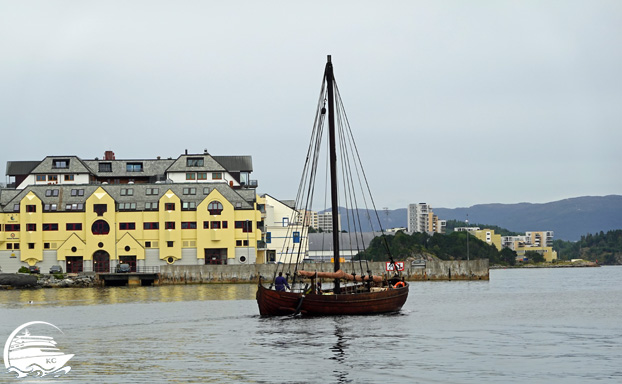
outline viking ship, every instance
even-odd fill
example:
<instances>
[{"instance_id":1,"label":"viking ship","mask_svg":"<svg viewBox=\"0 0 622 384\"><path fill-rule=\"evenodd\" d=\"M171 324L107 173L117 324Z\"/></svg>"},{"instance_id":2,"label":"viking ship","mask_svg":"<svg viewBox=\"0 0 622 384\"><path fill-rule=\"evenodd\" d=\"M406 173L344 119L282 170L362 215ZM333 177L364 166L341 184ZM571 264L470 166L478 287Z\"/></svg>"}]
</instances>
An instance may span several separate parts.
<instances>
[{"instance_id":1,"label":"viking ship","mask_svg":"<svg viewBox=\"0 0 622 384\"><path fill-rule=\"evenodd\" d=\"M359 257L358 261L350 259L346 262L341 252L340 241L344 236L350 242L365 246L358 234L363 227L361 223L362 219L377 220L377 228L383 233L379 218L351 131L334 77L332 61L329 54L326 64L312 134L294 210L290 222L299 224L296 228L302 229L302 235L292 236L297 240L282 253L292 255L293 262L286 261L277 265L276 270L294 267L284 275L291 278L291 290L285 290L274 275L271 284L260 277L256 298L261 316L301 315L305 316L366 315L400 311L407 299L410 285L397 273L392 272L381 275L373 275L368 263ZM309 262L305 241L308 241L309 214L316 196L315 187L323 145L324 124L328 120L328 147L327 151L329 167L330 210L332 217L332 271L318 271L315 264ZM345 207L344 214L347 231L340 236L340 200ZM393 257L389 252L387 270L396 270ZM358 208L360 200L365 204L364 209ZM343 192L340 197L339 188Z\"/></svg>"}]
</instances>

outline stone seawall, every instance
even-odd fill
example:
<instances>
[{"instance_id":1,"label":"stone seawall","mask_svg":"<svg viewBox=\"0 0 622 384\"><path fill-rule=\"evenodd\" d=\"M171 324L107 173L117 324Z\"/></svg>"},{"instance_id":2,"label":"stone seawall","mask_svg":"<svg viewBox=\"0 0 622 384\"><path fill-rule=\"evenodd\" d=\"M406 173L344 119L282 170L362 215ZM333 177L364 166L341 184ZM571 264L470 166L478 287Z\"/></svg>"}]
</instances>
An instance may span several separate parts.
<instances>
[{"instance_id":1,"label":"stone seawall","mask_svg":"<svg viewBox=\"0 0 622 384\"><path fill-rule=\"evenodd\" d=\"M160 267L160 284L224 283L243 283L256 282L259 276L271 280L277 268L286 272L294 273L294 265L258 264L248 265L168 265ZM489 259L467 261L428 261L424 265L405 265L403 276L409 281L446 280L489 280ZM305 264L305 270L316 271L333 271L332 263ZM383 275L387 273L385 269L386 262L370 262L368 264L374 275ZM347 272L353 271L350 263L342 263L342 269ZM357 262L356 272L361 271Z\"/></svg>"}]
</instances>

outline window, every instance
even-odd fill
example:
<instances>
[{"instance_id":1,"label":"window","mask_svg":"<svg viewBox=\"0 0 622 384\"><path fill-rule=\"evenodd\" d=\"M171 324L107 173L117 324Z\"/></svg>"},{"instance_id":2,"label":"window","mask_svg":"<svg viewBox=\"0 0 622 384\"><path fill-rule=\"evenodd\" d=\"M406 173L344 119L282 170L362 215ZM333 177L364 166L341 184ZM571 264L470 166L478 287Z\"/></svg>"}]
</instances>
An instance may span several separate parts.
<instances>
[{"instance_id":1,"label":"window","mask_svg":"<svg viewBox=\"0 0 622 384\"><path fill-rule=\"evenodd\" d=\"M27 226L27 231L36 231L36 224L32 223L28 223Z\"/></svg>"},{"instance_id":2,"label":"window","mask_svg":"<svg viewBox=\"0 0 622 384\"><path fill-rule=\"evenodd\" d=\"M236 246L242 246L242 241L240 240L236 240Z\"/></svg>"},{"instance_id":3,"label":"window","mask_svg":"<svg viewBox=\"0 0 622 384\"><path fill-rule=\"evenodd\" d=\"M187 210L196 210L196 202L183 202L182 205L182 209Z\"/></svg>"},{"instance_id":4,"label":"window","mask_svg":"<svg viewBox=\"0 0 622 384\"><path fill-rule=\"evenodd\" d=\"M200 158L187 158L187 166L190 167L200 167L204 166L204 160L201 156Z\"/></svg>"},{"instance_id":5,"label":"window","mask_svg":"<svg viewBox=\"0 0 622 384\"><path fill-rule=\"evenodd\" d=\"M208 208L210 215L220 215L223 209L223 205L221 203L217 201L212 201L214 202L209 203Z\"/></svg>"},{"instance_id":6,"label":"window","mask_svg":"<svg viewBox=\"0 0 622 384\"><path fill-rule=\"evenodd\" d=\"M81 231L82 229L82 223L67 223L66 226L66 230L69 231Z\"/></svg>"},{"instance_id":7,"label":"window","mask_svg":"<svg viewBox=\"0 0 622 384\"><path fill-rule=\"evenodd\" d=\"M146 222L143 224L143 228L146 230L155 230L159 229L159 222Z\"/></svg>"},{"instance_id":8,"label":"window","mask_svg":"<svg viewBox=\"0 0 622 384\"><path fill-rule=\"evenodd\" d=\"M57 175L48 175L48 181L52 181L56 182L58 179Z\"/></svg>"},{"instance_id":9,"label":"window","mask_svg":"<svg viewBox=\"0 0 622 384\"><path fill-rule=\"evenodd\" d=\"M183 194L186 195L196 195L196 188L184 188L183 190Z\"/></svg>"},{"instance_id":10,"label":"window","mask_svg":"<svg viewBox=\"0 0 622 384\"><path fill-rule=\"evenodd\" d=\"M108 162L104 163L99 163L99 172L112 172L112 163Z\"/></svg>"},{"instance_id":11,"label":"window","mask_svg":"<svg viewBox=\"0 0 622 384\"><path fill-rule=\"evenodd\" d=\"M121 196L133 196L133 189L131 188L122 188L121 191Z\"/></svg>"},{"instance_id":12,"label":"window","mask_svg":"<svg viewBox=\"0 0 622 384\"><path fill-rule=\"evenodd\" d=\"M151 248L151 241L145 241L145 248Z\"/></svg>"},{"instance_id":13,"label":"window","mask_svg":"<svg viewBox=\"0 0 622 384\"><path fill-rule=\"evenodd\" d=\"M129 172L142 172L143 170L143 164L141 163L127 163L126 166L126 171Z\"/></svg>"},{"instance_id":14,"label":"window","mask_svg":"<svg viewBox=\"0 0 622 384\"><path fill-rule=\"evenodd\" d=\"M53 159L52 162L52 168L57 169L65 169L69 167L69 159Z\"/></svg>"},{"instance_id":15,"label":"window","mask_svg":"<svg viewBox=\"0 0 622 384\"><path fill-rule=\"evenodd\" d=\"M146 195L158 195L159 193L159 188L147 188L146 191Z\"/></svg>"},{"instance_id":16,"label":"window","mask_svg":"<svg viewBox=\"0 0 622 384\"><path fill-rule=\"evenodd\" d=\"M110 227L108 223L106 221L102 220L98 220L93 223L92 228L92 233L95 235L107 235L110 231Z\"/></svg>"},{"instance_id":17,"label":"window","mask_svg":"<svg viewBox=\"0 0 622 384\"><path fill-rule=\"evenodd\" d=\"M203 194L206 195L208 195L210 193L210 189L209 187L205 187L203 190Z\"/></svg>"},{"instance_id":18,"label":"window","mask_svg":"<svg viewBox=\"0 0 622 384\"><path fill-rule=\"evenodd\" d=\"M46 242L45 244L44 242L44 249L50 249L50 243Z\"/></svg>"},{"instance_id":19,"label":"window","mask_svg":"<svg viewBox=\"0 0 622 384\"><path fill-rule=\"evenodd\" d=\"M71 192L71 196L84 196L84 189L72 189Z\"/></svg>"},{"instance_id":20,"label":"window","mask_svg":"<svg viewBox=\"0 0 622 384\"><path fill-rule=\"evenodd\" d=\"M9 250L13 249L13 243L7 243L6 245L6 249Z\"/></svg>"},{"instance_id":21,"label":"window","mask_svg":"<svg viewBox=\"0 0 622 384\"><path fill-rule=\"evenodd\" d=\"M156 202L148 202L146 203L145 204L145 210L157 210L158 208L158 203Z\"/></svg>"},{"instance_id":22,"label":"window","mask_svg":"<svg viewBox=\"0 0 622 384\"><path fill-rule=\"evenodd\" d=\"M43 223L42 226L42 230L45 231L57 231L58 229L58 224L56 223Z\"/></svg>"},{"instance_id":23,"label":"window","mask_svg":"<svg viewBox=\"0 0 622 384\"><path fill-rule=\"evenodd\" d=\"M55 197L59 196L59 190L57 189L47 189L45 193L45 196L48 197Z\"/></svg>"},{"instance_id":24,"label":"window","mask_svg":"<svg viewBox=\"0 0 622 384\"><path fill-rule=\"evenodd\" d=\"M252 221L247 220L245 221L235 221L235 228L238 229L242 229L242 231L246 233L248 232L252 232Z\"/></svg>"},{"instance_id":25,"label":"window","mask_svg":"<svg viewBox=\"0 0 622 384\"><path fill-rule=\"evenodd\" d=\"M67 174L69 175L64 175L64 180L67 181L74 181L74 175L72 174Z\"/></svg>"},{"instance_id":26,"label":"window","mask_svg":"<svg viewBox=\"0 0 622 384\"><path fill-rule=\"evenodd\" d=\"M175 210L175 203L165 203L165 210L167 211L171 211Z\"/></svg>"},{"instance_id":27,"label":"window","mask_svg":"<svg viewBox=\"0 0 622 384\"><path fill-rule=\"evenodd\" d=\"M265 235L266 243L271 243L271 232L266 232L266 237Z\"/></svg>"},{"instance_id":28,"label":"window","mask_svg":"<svg viewBox=\"0 0 622 384\"><path fill-rule=\"evenodd\" d=\"M35 249L35 243L28 243L28 248L31 249Z\"/></svg>"},{"instance_id":29,"label":"window","mask_svg":"<svg viewBox=\"0 0 622 384\"><path fill-rule=\"evenodd\" d=\"M198 173L197 174L197 179L200 180L207 180L207 173L205 172L200 172Z\"/></svg>"},{"instance_id":30,"label":"window","mask_svg":"<svg viewBox=\"0 0 622 384\"><path fill-rule=\"evenodd\" d=\"M20 249L20 244L18 243L14 243L13 245L13 249L18 250Z\"/></svg>"},{"instance_id":31,"label":"window","mask_svg":"<svg viewBox=\"0 0 622 384\"><path fill-rule=\"evenodd\" d=\"M197 229L197 223L195 222L182 222L181 225L181 229Z\"/></svg>"},{"instance_id":32,"label":"window","mask_svg":"<svg viewBox=\"0 0 622 384\"><path fill-rule=\"evenodd\" d=\"M57 204L45 204L44 207L44 211L57 211Z\"/></svg>"},{"instance_id":33,"label":"window","mask_svg":"<svg viewBox=\"0 0 622 384\"><path fill-rule=\"evenodd\" d=\"M221 228L226 229L228 228L228 222L226 221L222 221L221 224Z\"/></svg>"},{"instance_id":34,"label":"window","mask_svg":"<svg viewBox=\"0 0 622 384\"><path fill-rule=\"evenodd\" d=\"M36 181L41 181L45 182L46 180L46 175L36 175Z\"/></svg>"},{"instance_id":35,"label":"window","mask_svg":"<svg viewBox=\"0 0 622 384\"><path fill-rule=\"evenodd\" d=\"M210 224L211 229L219 229L221 228L221 224L220 221L211 221Z\"/></svg>"},{"instance_id":36,"label":"window","mask_svg":"<svg viewBox=\"0 0 622 384\"><path fill-rule=\"evenodd\" d=\"M221 180L222 178L222 173L220 172L215 172L213 173L212 174L212 180Z\"/></svg>"},{"instance_id":37,"label":"window","mask_svg":"<svg viewBox=\"0 0 622 384\"><path fill-rule=\"evenodd\" d=\"M296 231L294 231L293 234L293 243L300 243L300 232Z\"/></svg>"},{"instance_id":38,"label":"window","mask_svg":"<svg viewBox=\"0 0 622 384\"><path fill-rule=\"evenodd\" d=\"M19 232L20 230L20 224L6 224L5 227L5 232Z\"/></svg>"},{"instance_id":39,"label":"window","mask_svg":"<svg viewBox=\"0 0 622 384\"><path fill-rule=\"evenodd\" d=\"M103 216L104 213L107 212L107 205L105 204L94 204L94 212L97 213L98 216Z\"/></svg>"},{"instance_id":40,"label":"window","mask_svg":"<svg viewBox=\"0 0 622 384\"><path fill-rule=\"evenodd\" d=\"M136 203L119 203L118 205L118 209L121 210L136 210Z\"/></svg>"},{"instance_id":41,"label":"window","mask_svg":"<svg viewBox=\"0 0 622 384\"><path fill-rule=\"evenodd\" d=\"M167 247L174 247L174 241L167 241Z\"/></svg>"},{"instance_id":42,"label":"window","mask_svg":"<svg viewBox=\"0 0 622 384\"><path fill-rule=\"evenodd\" d=\"M20 204L18 203L19 204L14 204L13 209L14 212L19 212L20 210Z\"/></svg>"},{"instance_id":43,"label":"window","mask_svg":"<svg viewBox=\"0 0 622 384\"><path fill-rule=\"evenodd\" d=\"M36 212L36 205L26 205L26 212L32 213Z\"/></svg>"},{"instance_id":44,"label":"window","mask_svg":"<svg viewBox=\"0 0 622 384\"><path fill-rule=\"evenodd\" d=\"M287 217L283 217L282 219L282 223L283 227L287 227L289 224L289 218Z\"/></svg>"},{"instance_id":45,"label":"window","mask_svg":"<svg viewBox=\"0 0 622 384\"><path fill-rule=\"evenodd\" d=\"M196 174L194 173L186 173L186 180L195 180L196 176Z\"/></svg>"},{"instance_id":46,"label":"window","mask_svg":"<svg viewBox=\"0 0 622 384\"><path fill-rule=\"evenodd\" d=\"M80 211L84 209L84 204L82 203L74 203L72 204L66 204L65 209L67 211L72 211L70 210L76 211Z\"/></svg>"},{"instance_id":47,"label":"window","mask_svg":"<svg viewBox=\"0 0 622 384\"><path fill-rule=\"evenodd\" d=\"M135 226L136 227L134 222L122 222L124 223L119 223L119 229L122 230L135 230Z\"/></svg>"},{"instance_id":48,"label":"window","mask_svg":"<svg viewBox=\"0 0 622 384\"><path fill-rule=\"evenodd\" d=\"M175 229L175 222L165 222L165 229Z\"/></svg>"}]
</instances>

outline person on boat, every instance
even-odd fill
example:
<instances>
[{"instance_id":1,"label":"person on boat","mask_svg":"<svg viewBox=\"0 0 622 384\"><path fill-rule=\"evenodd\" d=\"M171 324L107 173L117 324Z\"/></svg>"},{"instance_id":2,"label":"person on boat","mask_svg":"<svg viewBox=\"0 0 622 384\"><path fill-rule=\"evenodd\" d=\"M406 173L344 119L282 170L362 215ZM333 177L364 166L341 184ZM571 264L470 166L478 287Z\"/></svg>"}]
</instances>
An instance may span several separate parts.
<instances>
[{"instance_id":1,"label":"person on boat","mask_svg":"<svg viewBox=\"0 0 622 384\"><path fill-rule=\"evenodd\" d=\"M286 277L282 277L282 272L278 272L278 276L275 280L275 287L276 291L284 291L287 289L285 288L290 289L290 286L288 285Z\"/></svg>"}]
</instances>

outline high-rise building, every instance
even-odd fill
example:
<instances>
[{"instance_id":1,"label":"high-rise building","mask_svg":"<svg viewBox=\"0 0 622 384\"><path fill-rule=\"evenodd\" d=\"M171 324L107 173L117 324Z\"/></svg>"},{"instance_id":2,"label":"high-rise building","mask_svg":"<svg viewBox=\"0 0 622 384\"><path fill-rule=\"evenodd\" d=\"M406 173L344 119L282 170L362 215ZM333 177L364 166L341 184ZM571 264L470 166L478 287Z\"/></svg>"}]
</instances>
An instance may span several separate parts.
<instances>
[{"instance_id":1,"label":"high-rise building","mask_svg":"<svg viewBox=\"0 0 622 384\"><path fill-rule=\"evenodd\" d=\"M446 221L444 220L440 220L433 212L431 207L425 203L419 203L417 204L409 204L407 212L407 216L408 232L411 233L415 232L438 233L445 233Z\"/></svg>"}]
</instances>

